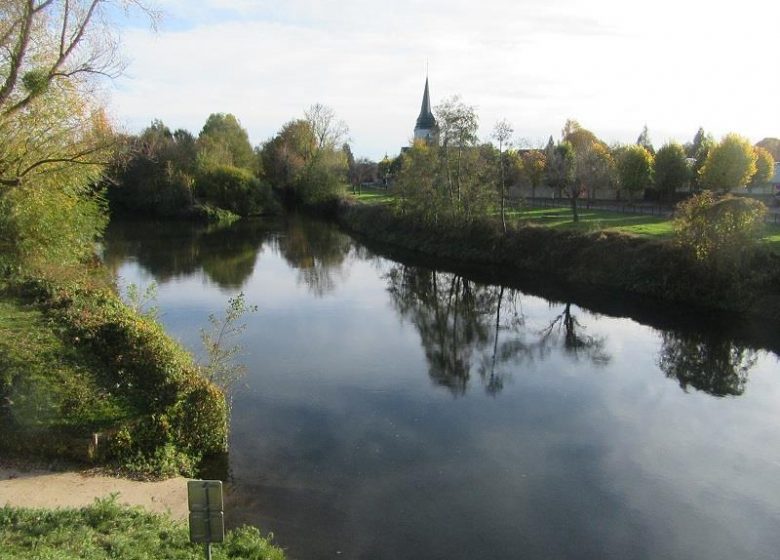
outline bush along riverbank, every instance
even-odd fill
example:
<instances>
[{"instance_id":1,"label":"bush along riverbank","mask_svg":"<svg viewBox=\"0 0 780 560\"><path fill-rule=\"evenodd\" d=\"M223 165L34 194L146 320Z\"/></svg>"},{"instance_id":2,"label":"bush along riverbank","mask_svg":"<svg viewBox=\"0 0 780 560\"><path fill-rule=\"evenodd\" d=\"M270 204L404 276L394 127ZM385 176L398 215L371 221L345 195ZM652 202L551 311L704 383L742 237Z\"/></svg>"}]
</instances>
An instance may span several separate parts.
<instances>
[{"instance_id":1,"label":"bush along riverbank","mask_svg":"<svg viewBox=\"0 0 780 560\"><path fill-rule=\"evenodd\" d=\"M456 226L450 224L430 225L410 214L404 215L390 205L366 205L347 200L322 203L310 210L337 220L345 229L366 238L428 255L451 260L455 263L497 265L524 275L544 275L573 285L606 288L652 297L664 301L776 320L780 315L780 257L777 253L759 248L746 254L737 266L719 266L696 260L689 251L672 241L645 239L616 232L593 232L563 231L523 224L510 224L505 233L499 220L484 219Z\"/></svg>"},{"instance_id":2,"label":"bush along riverbank","mask_svg":"<svg viewBox=\"0 0 780 560\"><path fill-rule=\"evenodd\" d=\"M111 466L130 476L161 477L177 474L193 475L202 457L224 453L227 447L227 407L224 392L202 377L192 357L152 319L126 307L99 267L91 275L59 276L57 281L39 276L5 277L0 294L0 421L0 450L27 458L58 459Z\"/></svg>"}]
</instances>

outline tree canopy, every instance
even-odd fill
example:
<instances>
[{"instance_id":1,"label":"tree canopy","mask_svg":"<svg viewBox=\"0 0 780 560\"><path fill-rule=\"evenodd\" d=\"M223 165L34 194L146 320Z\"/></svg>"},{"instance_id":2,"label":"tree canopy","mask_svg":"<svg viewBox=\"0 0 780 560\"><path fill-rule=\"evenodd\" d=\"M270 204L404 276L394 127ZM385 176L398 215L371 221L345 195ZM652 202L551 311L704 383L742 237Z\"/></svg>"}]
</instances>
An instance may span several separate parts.
<instances>
[{"instance_id":1,"label":"tree canopy","mask_svg":"<svg viewBox=\"0 0 780 560\"><path fill-rule=\"evenodd\" d=\"M683 188L690 180L691 170L686 159L686 154L684 148L679 144L674 142L670 142L661 147L656 154L655 158L654 177L655 186L662 196L674 194L679 189Z\"/></svg>"},{"instance_id":2,"label":"tree canopy","mask_svg":"<svg viewBox=\"0 0 780 560\"><path fill-rule=\"evenodd\" d=\"M207 119L198 137L199 157L203 165L225 165L248 169L253 167L255 156L246 131L234 115L222 113L212 113Z\"/></svg>"},{"instance_id":3,"label":"tree canopy","mask_svg":"<svg viewBox=\"0 0 780 560\"><path fill-rule=\"evenodd\" d=\"M723 138L721 142L711 148L700 172L700 180L701 186L707 189L724 192L734 188L746 186L756 172L757 155L753 147L747 139L735 133L730 133Z\"/></svg>"},{"instance_id":4,"label":"tree canopy","mask_svg":"<svg viewBox=\"0 0 780 560\"><path fill-rule=\"evenodd\" d=\"M629 145L622 149L617 159L617 169L621 188L625 190L632 199L641 194L652 185L653 177L653 156L645 147L638 145Z\"/></svg>"}]
</instances>

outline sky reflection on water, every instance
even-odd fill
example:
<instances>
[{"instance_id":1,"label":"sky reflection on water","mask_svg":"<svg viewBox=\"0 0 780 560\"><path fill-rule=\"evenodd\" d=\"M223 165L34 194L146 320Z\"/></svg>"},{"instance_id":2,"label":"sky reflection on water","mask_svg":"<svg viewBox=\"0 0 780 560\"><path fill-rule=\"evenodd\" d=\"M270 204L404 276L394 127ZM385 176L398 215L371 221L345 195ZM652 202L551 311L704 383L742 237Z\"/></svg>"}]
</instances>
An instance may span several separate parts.
<instances>
[{"instance_id":1,"label":"sky reflection on water","mask_svg":"<svg viewBox=\"0 0 780 560\"><path fill-rule=\"evenodd\" d=\"M780 545L780 395L777 355L732 340L702 323L701 328L655 329L628 319L596 314L569 301L550 301L507 287L484 285L454 273L430 270L378 257L330 225L299 218L277 223L244 224L227 230L113 226L105 257L126 283L159 282L158 302L166 328L191 348L197 348L198 329L240 289L260 311L248 317L243 341L249 373L235 400L229 464L231 479L227 518L230 524L253 523L273 532L294 558L702 558L775 558Z\"/></svg>"}]
</instances>

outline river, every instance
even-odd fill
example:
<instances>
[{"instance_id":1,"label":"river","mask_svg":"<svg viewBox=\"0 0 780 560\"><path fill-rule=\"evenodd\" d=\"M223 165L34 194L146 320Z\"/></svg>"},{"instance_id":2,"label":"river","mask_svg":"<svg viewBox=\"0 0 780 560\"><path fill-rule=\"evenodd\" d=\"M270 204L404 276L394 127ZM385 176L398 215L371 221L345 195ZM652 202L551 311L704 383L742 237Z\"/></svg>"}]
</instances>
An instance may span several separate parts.
<instances>
[{"instance_id":1,"label":"river","mask_svg":"<svg viewBox=\"0 0 780 560\"><path fill-rule=\"evenodd\" d=\"M259 310L244 317L247 327L239 339L247 373L235 390L227 471L226 520L229 527L249 523L271 532L292 559L685 559L690 560L777 559L780 546L780 335L754 326L755 337L729 319L606 293L586 295L542 279L503 278L500 271L440 269L437 264L370 249L330 224L295 216L280 220L240 222L226 229L177 224L112 224L106 237L105 258L124 286L157 284L159 315L168 332L198 354L200 329L240 291Z\"/></svg>"}]
</instances>

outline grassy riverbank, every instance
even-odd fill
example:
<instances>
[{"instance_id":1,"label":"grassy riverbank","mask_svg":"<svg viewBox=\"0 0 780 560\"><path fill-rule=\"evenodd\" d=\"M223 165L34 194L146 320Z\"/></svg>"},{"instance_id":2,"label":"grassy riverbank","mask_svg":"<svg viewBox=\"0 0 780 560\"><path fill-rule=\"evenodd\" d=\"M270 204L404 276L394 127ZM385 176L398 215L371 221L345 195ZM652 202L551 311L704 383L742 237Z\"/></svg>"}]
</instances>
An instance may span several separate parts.
<instances>
[{"instance_id":1,"label":"grassy riverbank","mask_svg":"<svg viewBox=\"0 0 780 560\"><path fill-rule=\"evenodd\" d=\"M672 238L674 234L673 219L665 217L639 214L633 214L588 208L581 201L579 211L579 222L573 222L570 207L541 208L525 207L507 210L508 222L517 226L528 225L545 227L550 229L576 231L581 233L606 232L616 232L650 239L667 240ZM360 194L348 193L347 198L366 205L383 204L391 207L398 201L393 193L383 188L364 187ZM780 253L780 226L767 223L761 243L776 252Z\"/></svg>"},{"instance_id":2,"label":"grassy riverbank","mask_svg":"<svg viewBox=\"0 0 780 560\"><path fill-rule=\"evenodd\" d=\"M0 448L7 454L108 465L130 475L155 477L194 473L202 456L225 452L227 438L225 394L202 377L191 356L167 335L157 322L132 310L122 302L100 268L87 272L61 271L48 277L7 277L0 287Z\"/></svg>"},{"instance_id":3,"label":"grassy riverbank","mask_svg":"<svg viewBox=\"0 0 780 560\"><path fill-rule=\"evenodd\" d=\"M431 226L393 210L392 204L370 204L347 200L336 206L335 213L343 227L368 238L459 263L497 265L521 274L553 278L573 285L605 288L652 297L672 304L677 303L774 319L780 316L780 254L765 245L753 254L737 269L717 270L696 261L685 250L668 240L661 223L642 225L652 229L643 236L624 229L630 226L622 222L614 232L603 227L586 229L588 222L583 220L577 227L536 225L530 220L512 219L505 234L497 220L482 220L463 227ZM620 215L624 222L631 216Z\"/></svg>"},{"instance_id":4,"label":"grassy riverbank","mask_svg":"<svg viewBox=\"0 0 780 560\"><path fill-rule=\"evenodd\" d=\"M104 499L86 508L50 510L27 509L0 507L0 560L29 560L46 558L52 560L98 560L116 558L127 560L158 558L189 560L203 559L203 547L189 542L187 524L172 520L169 516L149 513L137 508L119 506L114 499ZM225 543L213 546L214 560L228 559L284 560L284 553L255 528L243 527L227 533Z\"/></svg>"}]
</instances>

